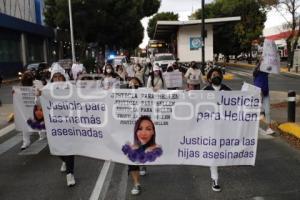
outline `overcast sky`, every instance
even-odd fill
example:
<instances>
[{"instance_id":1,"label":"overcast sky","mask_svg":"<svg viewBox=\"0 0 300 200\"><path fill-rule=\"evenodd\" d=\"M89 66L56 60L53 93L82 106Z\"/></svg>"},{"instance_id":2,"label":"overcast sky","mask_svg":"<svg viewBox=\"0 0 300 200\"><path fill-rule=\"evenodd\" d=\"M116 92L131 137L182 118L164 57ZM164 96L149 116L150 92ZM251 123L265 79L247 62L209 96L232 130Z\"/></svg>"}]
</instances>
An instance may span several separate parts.
<instances>
[{"instance_id":1,"label":"overcast sky","mask_svg":"<svg viewBox=\"0 0 300 200\"><path fill-rule=\"evenodd\" d=\"M161 0L161 4L160 8L158 12L173 12L179 14L179 20L182 21L188 20L188 16L193 12L198 9L201 8L201 0ZM272 11L268 13L267 18L265 25L266 28L282 24L283 23L288 19L289 19L284 12L281 16L276 10L272 10ZM141 21L145 29L143 42L139 46L143 48L147 45L149 38L147 35L147 31L146 30L149 19L150 18L145 18ZM214 0L205 0L206 4L211 2Z\"/></svg>"}]
</instances>

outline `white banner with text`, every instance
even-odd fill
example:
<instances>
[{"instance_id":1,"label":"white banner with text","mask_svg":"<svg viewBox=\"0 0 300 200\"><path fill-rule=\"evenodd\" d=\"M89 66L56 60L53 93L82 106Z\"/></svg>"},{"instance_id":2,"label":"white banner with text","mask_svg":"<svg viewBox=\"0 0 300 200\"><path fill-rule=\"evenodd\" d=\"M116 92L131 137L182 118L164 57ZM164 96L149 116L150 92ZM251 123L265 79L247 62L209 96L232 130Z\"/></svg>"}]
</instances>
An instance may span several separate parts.
<instances>
[{"instance_id":1,"label":"white banner with text","mask_svg":"<svg viewBox=\"0 0 300 200\"><path fill-rule=\"evenodd\" d=\"M80 89L71 84L63 83L69 86L58 87L51 84L43 89L41 98L50 150L53 155L80 155L127 164L159 165L164 164L174 164L216 166L239 165L255 165L260 107L260 97L259 91L202 91L162 90L157 92L147 89L120 89L110 90Z\"/></svg>"}]
</instances>

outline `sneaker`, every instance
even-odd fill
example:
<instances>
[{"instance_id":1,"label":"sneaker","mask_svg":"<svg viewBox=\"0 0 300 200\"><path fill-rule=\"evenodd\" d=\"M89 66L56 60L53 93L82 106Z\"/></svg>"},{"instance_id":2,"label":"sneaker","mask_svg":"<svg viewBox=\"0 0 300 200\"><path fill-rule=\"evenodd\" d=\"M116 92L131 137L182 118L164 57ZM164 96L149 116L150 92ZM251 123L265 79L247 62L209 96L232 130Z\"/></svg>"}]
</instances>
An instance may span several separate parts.
<instances>
[{"instance_id":1,"label":"sneaker","mask_svg":"<svg viewBox=\"0 0 300 200\"><path fill-rule=\"evenodd\" d=\"M66 163L64 162L63 161L60 169L61 172L66 172Z\"/></svg>"},{"instance_id":2,"label":"sneaker","mask_svg":"<svg viewBox=\"0 0 300 200\"><path fill-rule=\"evenodd\" d=\"M39 132L39 140L44 140L46 137L46 133L44 132Z\"/></svg>"},{"instance_id":3,"label":"sneaker","mask_svg":"<svg viewBox=\"0 0 300 200\"><path fill-rule=\"evenodd\" d=\"M146 174L146 167L141 167L139 173L141 176L147 175Z\"/></svg>"},{"instance_id":4,"label":"sneaker","mask_svg":"<svg viewBox=\"0 0 300 200\"><path fill-rule=\"evenodd\" d=\"M70 187L75 185L75 179L73 174L70 173L66 175L67 182L67 186L69 186Z\"/></svg>"},{"instance_id":5,"label":"sneaker","mask_svg":"<svg viewBox=\"0 0 300 200\"><path fill-rule=\"evenodd\" d=\"M268 128L265 132L266 135L270 135L275 133L274 130L273 130L270 128Z\"/></svg>"},{"instance_id":6,"label":"sneaker","mask_svg":"<svg viewBox=\"0 0 300 200\"><path fill-rule=\"evenodd\" d=\"M141 190L141 186L139 185L137 185L133 187L131 191L132 196L133 195L137 195L140 194Z\"/></svg>"},{"instance_id":7,"label":"sneaker","mask_svg":"<svg viewBox=\"0 0 300 200\"><path fill-rule=\"evenodd\" d=\"M213 180L212 183L212 190L216 192L220 192L221 190L220 184L219 186L216 180Z\"/></svg>"},{"instance_id":8,"label":"sneaker","mask_svg":"<svg viewBox=\"0 0 300 200\"><path fill-rule=\"evenodd\" d=\"M24 150L30 146L31 142L30 141L28 142L23 142L22 147L21 145L21 150Z\"/></svg>"}]
</instances>

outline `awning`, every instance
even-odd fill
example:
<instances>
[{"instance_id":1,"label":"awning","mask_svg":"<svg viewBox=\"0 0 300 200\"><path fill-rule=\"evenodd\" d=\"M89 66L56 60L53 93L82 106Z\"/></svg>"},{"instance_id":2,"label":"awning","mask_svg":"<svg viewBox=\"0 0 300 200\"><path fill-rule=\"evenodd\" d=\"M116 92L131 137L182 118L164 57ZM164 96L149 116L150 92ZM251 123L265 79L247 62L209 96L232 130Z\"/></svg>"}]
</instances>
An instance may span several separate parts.
<instances>
[{"instance_id":1,"label":"awning","mask_svg":"<svg viewBox=\"0 0 300 200\"><path fill-rule=\"evenodd\" d=\"M0 27L18 31L23 32L31 33L37 35L45 37L54 37L54 33L53 29L37 24L29 22L1 13L0 14Z\"/></svg>"},{"instance_id":2,"label":"awning","mask_svg":"<svg viewBox=\"0 0 300 200\"><path fill-rule=\"evenodd\" d=\"M190 20L188 21L157 21L156 27L154 35L154 39L160 40L164 40L169 39L172 33L176 33L179 27L182 26L195 25L202 24L202 20ZM233 17L215 18L205 19L205 24L220 24L228 22L240 21L242 17L238 16L237 17Z\"/></svg>"}]
</instances>

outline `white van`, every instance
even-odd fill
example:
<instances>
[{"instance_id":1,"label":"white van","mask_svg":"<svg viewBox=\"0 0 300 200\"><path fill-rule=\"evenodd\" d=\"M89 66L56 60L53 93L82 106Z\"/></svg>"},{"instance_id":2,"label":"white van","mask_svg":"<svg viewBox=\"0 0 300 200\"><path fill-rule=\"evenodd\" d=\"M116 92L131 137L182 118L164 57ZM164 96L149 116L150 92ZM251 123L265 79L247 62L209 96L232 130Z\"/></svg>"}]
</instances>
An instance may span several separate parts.
<instances>
[{"instance_id":1,"label":"white van","mask_svg":"<svg viewBox=\"0 0 300 200\"><path fill-rule=\"evenodd\" d=\"M156 65L157 65L163 70L161 71L166 71L167 68L169 64L170 65L171 65L176 62L175 56L173 54L169 53L159 53L155 54L153 64L152 62L153 66Z\"/></svg>"}]
</instances>

